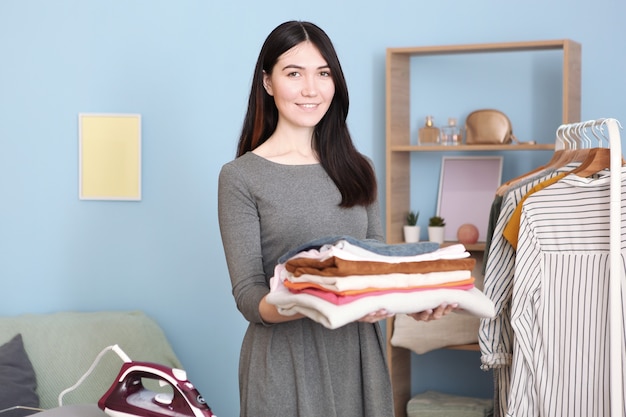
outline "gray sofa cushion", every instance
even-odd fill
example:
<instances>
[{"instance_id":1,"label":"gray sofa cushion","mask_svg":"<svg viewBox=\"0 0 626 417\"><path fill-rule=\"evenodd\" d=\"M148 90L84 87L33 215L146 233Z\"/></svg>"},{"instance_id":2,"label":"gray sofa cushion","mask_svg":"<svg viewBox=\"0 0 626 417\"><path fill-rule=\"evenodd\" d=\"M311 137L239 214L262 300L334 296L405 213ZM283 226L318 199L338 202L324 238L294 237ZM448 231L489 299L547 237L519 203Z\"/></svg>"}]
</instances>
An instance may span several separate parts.
<instances>
[{"instance_id":1,"label":"gray sofa cushion","mask_svg":"<svg viewBox=\"0 0 626 417\"><path fill-rule=\"evenodd\" d=\"M37 387L35 372L24 348L21 334L16 334L12 339L0 347L0 410L4 410L17 406L23 406L36 408L39 407L39 398L36 392L36 385ZM22 410L13 410L9 412L2 413L3 416L17 417L29 415L33 413L32 411Z\"/></svg>"}]
</instances>

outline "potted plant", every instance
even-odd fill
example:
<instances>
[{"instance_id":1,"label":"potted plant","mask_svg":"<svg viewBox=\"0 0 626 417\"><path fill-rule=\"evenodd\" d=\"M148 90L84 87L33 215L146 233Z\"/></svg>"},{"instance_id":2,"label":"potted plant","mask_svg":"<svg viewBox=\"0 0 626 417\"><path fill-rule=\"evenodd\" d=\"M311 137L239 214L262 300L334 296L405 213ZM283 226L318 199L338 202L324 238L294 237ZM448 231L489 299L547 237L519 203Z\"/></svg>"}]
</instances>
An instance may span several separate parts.
<instances>
[{"instance_id":1,"label":"potted plant","mask_svg":"<svg viewBox=\"0 0 626 417\"><path fill-rule=\"evenodd\" d=\"M429 220L428 229L429 241L435 242L441 244L444 242L445 219L439 216L432 216Z\"/></svg>"},{"instance_id":2,"label":"potted plant","mask_svg":"<svg viewBox=\"0 0 626 417\"><path fill-rule=\"evenodd\" d=\"M410 243L418 242L420 234L420 228L417 224L419 217L419 211L409 211L406 218L406 223L407 223L404 227L404 236L405 242Z\"/></svg>"}]
</instances>

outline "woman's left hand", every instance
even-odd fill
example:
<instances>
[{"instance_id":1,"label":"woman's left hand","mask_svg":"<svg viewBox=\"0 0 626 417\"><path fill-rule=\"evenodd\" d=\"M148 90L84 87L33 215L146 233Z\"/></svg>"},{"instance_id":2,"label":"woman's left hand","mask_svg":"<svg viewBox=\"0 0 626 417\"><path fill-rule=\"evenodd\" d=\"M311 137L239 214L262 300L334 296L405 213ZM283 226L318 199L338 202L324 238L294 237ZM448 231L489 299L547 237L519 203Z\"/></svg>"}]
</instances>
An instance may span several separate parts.
<instances>
[{"instance_id":1,"label":"woman's left hand","mask_svg":"<svg viewBox=\"0 0 626 417\"><path fill-rule=\"evenodd\" d=\"M359 320L357 321L363 322L374 323L384 319L386 319L394 316L394 313L390 313L385 309L381 309L367 315Z\"/></svg>"},{"instance_id":2,"label":"woman's left hand","mask_svg":"<svg viewBox=\"0 0 626 417\"><path fill-rule=\"evenodd\" d=\"M409 316L418 321L429 321L439 319L448 314L457 308L458 308L458 303L447 305L449 304L443 304L439 306L433 310L431 309L420 312L409 314Z\"/></svg>"}]
</instances>

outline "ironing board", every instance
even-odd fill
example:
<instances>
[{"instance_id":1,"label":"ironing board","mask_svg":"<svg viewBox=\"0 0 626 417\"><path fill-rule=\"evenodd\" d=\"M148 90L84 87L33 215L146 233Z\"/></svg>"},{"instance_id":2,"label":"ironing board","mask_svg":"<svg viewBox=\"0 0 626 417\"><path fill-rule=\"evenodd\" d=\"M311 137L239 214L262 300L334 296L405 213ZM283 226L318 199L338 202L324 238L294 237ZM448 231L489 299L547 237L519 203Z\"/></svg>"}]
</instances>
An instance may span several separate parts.
<instances>
[{"instance_id":1,"label":"ironing board","mask_svg":"<svg viewBox=\"0 0 626 417\"><path fill-rule=\"evenodd\" d=\"M109 417L95 404L81 404L79 405L68 405L33 414L32 416L39 417Z\"/></svg>"}]
</instances>

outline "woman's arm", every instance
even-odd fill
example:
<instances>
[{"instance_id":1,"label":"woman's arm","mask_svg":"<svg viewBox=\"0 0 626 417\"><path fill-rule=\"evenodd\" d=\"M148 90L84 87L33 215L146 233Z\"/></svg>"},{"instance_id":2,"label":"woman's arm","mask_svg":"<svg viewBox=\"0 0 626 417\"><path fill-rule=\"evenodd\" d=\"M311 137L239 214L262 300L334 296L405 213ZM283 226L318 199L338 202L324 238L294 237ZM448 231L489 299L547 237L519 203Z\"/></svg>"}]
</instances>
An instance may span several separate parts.
<instances>
[{"instance_id":1,"label":"woman's arm","mask_svg":"<svg viewBox=\"0 0 626 417\"><path fill-rule=\"evenodd\" d=\"M238 309L249 322L268 324L295 320L303 317L302 315L284 316L278 312L277 307L266 302L265 298L269 291L268 280L264 271L260 232L260 221L253 195L249 191L245 181L235 166L227 164L223 167L219 177L218 192L218 216L223 245L232 286L232 292Z\"/></svg>"},{"instance_id":2,"label":"woman's arm","mask_svg":"<svg viewBox=\"0 0 626 417\"><path fill-rule=\"evenodd\" d=\"M255 323L263 323L259 309L259 305L264 296L269 293L269 289L263 266L260 238L260 224L255 202L245 180L235 165L231 163L224 166L220 172L218 184L218 217L223 246L232 287L232 291L237 307L247 321Z\"/></svg>"}]
</instances>

